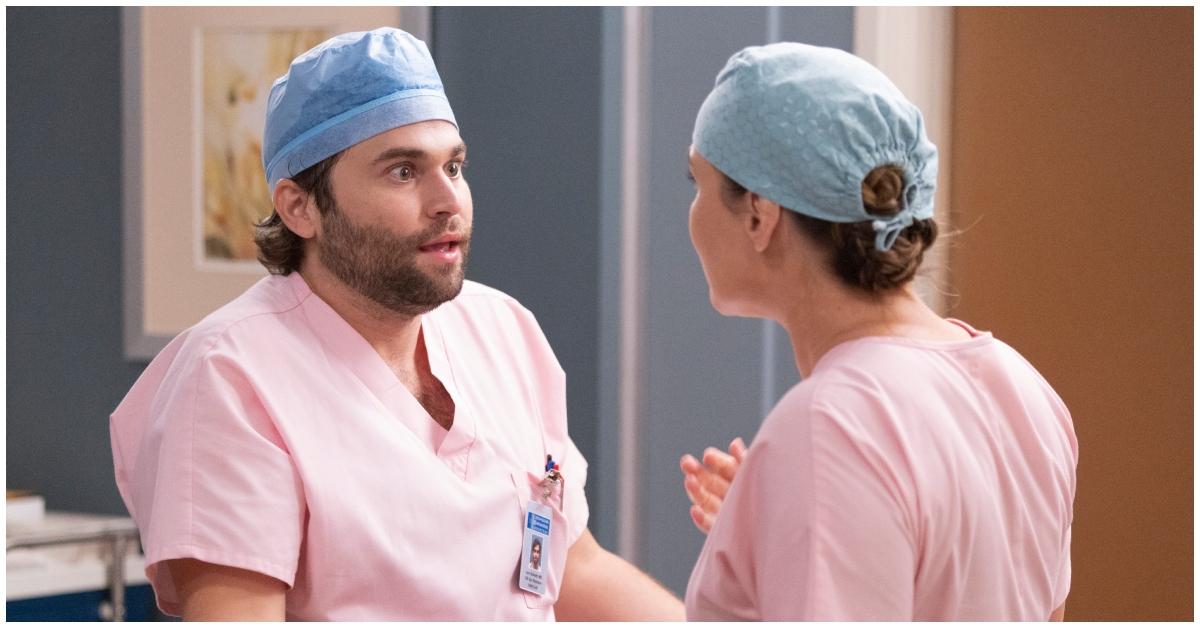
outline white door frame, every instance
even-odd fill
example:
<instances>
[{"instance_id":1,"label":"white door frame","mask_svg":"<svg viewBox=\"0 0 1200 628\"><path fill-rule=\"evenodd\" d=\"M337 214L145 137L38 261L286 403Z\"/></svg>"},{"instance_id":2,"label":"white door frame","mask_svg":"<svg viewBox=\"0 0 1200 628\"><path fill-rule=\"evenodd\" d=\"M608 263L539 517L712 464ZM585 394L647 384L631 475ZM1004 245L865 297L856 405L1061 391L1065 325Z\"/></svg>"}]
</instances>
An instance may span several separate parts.
<instances>
[{"instance_id":1,"label":"white door frame","mask_svg":"<svg viewBox=\"0 0 1200 628\"><path fill-rule=\"evenodd\" d=\"M935 202L936 214L943 237L926 257L923 266L926 270L917 282L918 290L928 305L944 316L948 309L947 295L950 277L946 241L951 224L950 203L952 96L952 71L954 8L948 6L916 7L869 6L855 8L854 53L881 69L923 113L928 135L939 149L939 172Z\"/></svg>"}]
</instances>

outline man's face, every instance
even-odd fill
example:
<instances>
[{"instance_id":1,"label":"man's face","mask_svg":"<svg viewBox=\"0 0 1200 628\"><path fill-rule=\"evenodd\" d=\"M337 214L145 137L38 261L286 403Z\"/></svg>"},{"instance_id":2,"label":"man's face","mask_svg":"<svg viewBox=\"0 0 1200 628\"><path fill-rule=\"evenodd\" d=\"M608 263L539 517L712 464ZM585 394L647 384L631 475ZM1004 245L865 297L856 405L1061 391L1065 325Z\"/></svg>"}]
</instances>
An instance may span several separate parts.
<instances>
[{"instance_id":1,"label":"man's face","mask_svg":"<svg viewBox=\"0 0 1200 628\"><path fill-rule=\"evenodd\" d=\"M530 557L531 563L536 566L540 565L541 553L541 545L538 543L536 543L531 546Z\"/></svg>"},{"instance_id":2,"label":"man's face","mask_svg":"<svg viewBox=\"0 0 1200 628\"><path fill-rule=\"evenodd\" d=\"M469 188L462 174L466 149L454 125L443 121L428 121L402 127L377 135L346 150L330 172L335 208L323 215L316 239L318 260L336 277L357 292L388 309L407 316L420 315L455 297L461 291L469 249L473 207Z\"/></svg>"}]
</instances>

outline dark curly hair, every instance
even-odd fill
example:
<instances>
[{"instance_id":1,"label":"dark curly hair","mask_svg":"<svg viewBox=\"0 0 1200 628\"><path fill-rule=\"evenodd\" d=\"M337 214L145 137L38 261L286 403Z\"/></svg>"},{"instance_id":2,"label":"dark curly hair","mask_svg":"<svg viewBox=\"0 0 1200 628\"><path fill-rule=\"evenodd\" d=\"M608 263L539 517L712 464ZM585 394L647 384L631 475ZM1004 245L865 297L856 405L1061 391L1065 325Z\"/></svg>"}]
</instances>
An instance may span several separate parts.
<instances>
[{"instance_id":1,"label":"dark curly hair","mask_svg":"<svg viewBox=\"0 0 1200 628\"><path fill-rule=\"evenodd\" d=\"M926 252L933 246L938 234L938 226L934 219L917 220L901 231L892 247L886 251L878 251L874 245L876 234L870 221L839 223L814 218L790 210L786 211L803 231L827 249L833 271L845 284L878 295L894 290L904 285L914 277ZM903 208L904 171L897 165L886 165L875 168L867 174L862 183L863 207L869 214L883 218L894 216ZM731 207L747 192L745 188L722 173L724 182L722 193L726 206Z\"/></svg>"},{"instance_id":2,"label":"dark curly hair","mask_svg":"<svg viewBox=\"0 0 1200 628\"><path fill-rule=\"evenodd\" d=\"M273 210L270 216L255 224L255 232L254 239L259 251L257 257L270 273L285 276L299 269L304 255L304 240L289 229L282 220L277 211ZM338 153L304 170L290 178L306 193L312 195L319 211L323 216L335 210L336 204L334 199L330 174L333 167L339 159L342 153Z\"/></svg>"}]
</instances>

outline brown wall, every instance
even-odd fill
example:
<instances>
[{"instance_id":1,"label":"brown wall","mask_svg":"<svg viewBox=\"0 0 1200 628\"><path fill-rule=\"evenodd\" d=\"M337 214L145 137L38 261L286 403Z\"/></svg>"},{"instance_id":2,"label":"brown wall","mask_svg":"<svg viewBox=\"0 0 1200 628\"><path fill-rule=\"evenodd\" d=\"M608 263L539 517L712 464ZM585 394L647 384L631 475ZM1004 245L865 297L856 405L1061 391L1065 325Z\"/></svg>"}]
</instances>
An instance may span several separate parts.
<instances>
[{"instance_id":1,"label":"brown wall","mask_svg":"<svg viewBox=\"0 0 1200 628\"><path fill-rule=\"evenodd\" d=\"M952 248L952 314L991 331L1023 353L1060 393L1072 413L1080 446L1073 549L1074 579L1066 610L1068 620L1190 620L1193 615L1193 30L1192 8L967 8L956 10L951 212L955 228L966 229Z\"/></svg>"}]
</instances>

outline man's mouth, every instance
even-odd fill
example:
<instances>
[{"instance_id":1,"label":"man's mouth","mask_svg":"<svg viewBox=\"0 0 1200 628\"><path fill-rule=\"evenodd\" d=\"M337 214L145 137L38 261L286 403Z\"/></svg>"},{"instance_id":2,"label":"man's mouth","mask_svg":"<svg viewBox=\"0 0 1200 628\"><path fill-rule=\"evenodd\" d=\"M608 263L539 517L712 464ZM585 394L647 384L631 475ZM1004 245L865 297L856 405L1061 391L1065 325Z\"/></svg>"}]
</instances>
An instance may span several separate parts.
<instances>
[{"instance_id":1,"label":"man's mouth","mask_svg":"<svg viewBox=\"0 0 1200 628\"><path fill-rule=\"evenodd\" d=\"M431 254L436 258L445 262L455 262L459 260L461 256L461 248L464 243L459 234L446 234L420 246L419 250L424 253Z\"/></svg>"},{"instance_id":2,"label":"man's mouth","mask_svg":"<svg viewBox=\"0 0 1200 628\"><path fill-rule=\"evenodd\" d=\"M459 245L459 241L455 240L451 240L420 246L420 250L424 252L439 252L444 253L453 251L457 249Z\"/></svg>"}]
</instances>

